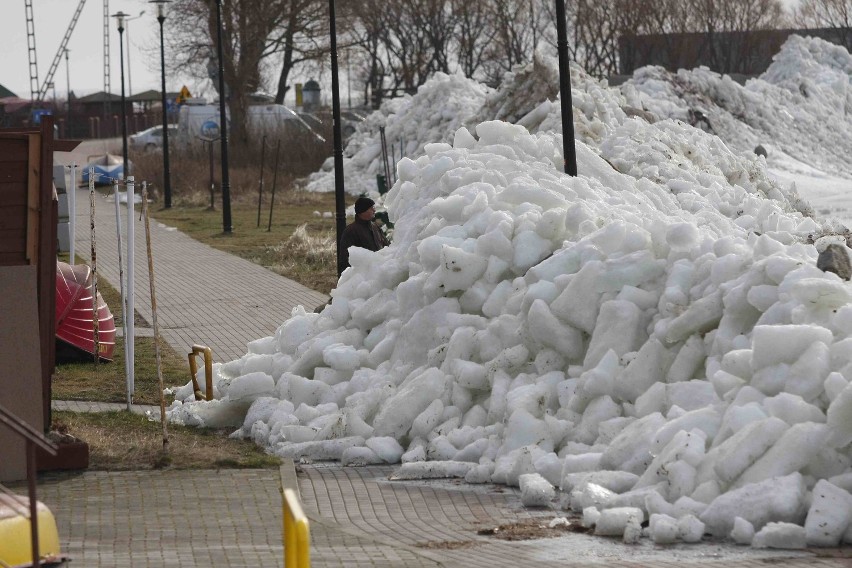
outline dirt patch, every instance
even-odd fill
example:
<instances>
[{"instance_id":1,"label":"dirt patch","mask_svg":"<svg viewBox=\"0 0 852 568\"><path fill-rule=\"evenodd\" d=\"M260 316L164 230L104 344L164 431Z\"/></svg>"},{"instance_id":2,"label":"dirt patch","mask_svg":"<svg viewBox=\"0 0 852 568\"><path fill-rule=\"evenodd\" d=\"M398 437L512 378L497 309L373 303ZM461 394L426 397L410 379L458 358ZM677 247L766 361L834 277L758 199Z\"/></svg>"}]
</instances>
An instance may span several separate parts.
<instances>
[{"instance_id":1,"label":"dirt patch","mask_svg":"<svg viewBox=\"0 0 852 568\"><path fill-rule=\"evenodd\" d=\"M542 539L559 537L567 533L589 533L591 529L581 526L577 521L570 521L550 527L551 518L538 518L536 519L528 519L514 523L505 524L495 527L479 529L476 534L483 536L491 536L498 539L510 541Z\"/></svg>"},{"instance_id":2,"label":"dirt patch","mask_svg":"<svg viewBox=\"0 0 852 568\"><path fill-rule=\"evenodd\" d=\"M414 544L417 548L428 549L448 550L467 549L475 546L480 543L474 541L429 541L418 543Z\"/></svg>"}]
</instances>

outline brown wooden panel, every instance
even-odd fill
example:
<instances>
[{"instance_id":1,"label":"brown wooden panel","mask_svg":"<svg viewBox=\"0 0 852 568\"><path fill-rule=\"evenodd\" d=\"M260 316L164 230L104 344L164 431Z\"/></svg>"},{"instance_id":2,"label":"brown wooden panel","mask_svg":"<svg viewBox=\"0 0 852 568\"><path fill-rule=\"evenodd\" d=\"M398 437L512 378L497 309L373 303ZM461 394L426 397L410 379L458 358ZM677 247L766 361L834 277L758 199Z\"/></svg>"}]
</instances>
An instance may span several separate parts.
<instances>
[{"instance_id":1,"label":"brown wooden panel","mask_svg":"<svg viewBox=\"0 0 852 568\"><path fill-rule=\"evenodd\" d=\"M7 162L26 161L28 157L28 145L25 139L19 140L0 140L0 163Z\"/></svg>"},{"instance_id":2,"label":"brown wooden panel","mask_svg":"<svg viewBox=\"0 0 852 568\"><path fill-rule=\"evenodd\" d=\"M45 165L40 160L41 153L42 137L34 134L29 136L29 149L28 188L28 216L26 246L27 257L32 264L38 264L39 256L41 250L39 243L44 231L43 226L43 215L48 212L44 204L44 196L42 196L41 177L42 169Z\"/></svg>"},{"instance_id":3,"label":"brown wooden panel","mask_svg":"<svg viewBox=\"0 0 852 568\"><path fill-rule=\"evenodd\" d=\"M3 315L4 326L0 326L0 368L7 370L0 377L0 391L3 395L3 405L35 430L42 430L44 421L42 376L44 355L40 348L39 341L42 335L39 328L36 267L28 266L4 267L0 272L0 311ZM0 448L3 448L4 456L0 463L0 481L18 480L26 477L25 443L6 428L0 428Z\"/></svg>"},{"instance_id":4,"label":"brown wooden panel","mask_svg":"<svg viewBox=\"0 0 852 568\"><path fill-rule=\"evenodd\" d=\"M40 133L41 131L39 127L11 127L0 130L0 140L25 139L28 134L36 133Z\"/></svg>"},{"instance_id":5,"label":"brown wooden panel","mask_svg":"<svg viewBox=\"0 0 852 568\"><path fill-rule=\"evenodd\" d=\"M20 254L16 253L12 253L0 252L0 266L11 266L26 265L28 264L22 253Z\"/></svg>"},{"instance_id":6,"label":"brown wooden panel","mask_svg":"<svg viewBox=\"0 0 852 568\"><path fill-rule=\"evenodd\" d=\"M45 430L50 426L50 380L55 366L55 339L54 335L57 203L52 181L53 151L67 151L77 145L72 142L57 144L53 138L53 116L44 116L40 127L30 128L0 129L0 187L4 190L0 194L0 203L13 200L17 203L23 199L21 216L28 221L24 231L6 230L0 225L0 265L27 264L37 264L38 314L42 360L42 388L43 426ZM26 148L25 155L20 155L20 148ZM19 252L9 251L8 248L18 248Z\"/></svg>"},{"instance_id":7,"label":"brown wooden panel","mask_svg":"<svg viewBox=\"0 0 852 568\"><path fill-rule=\"evenodd\" d=\"M0 183L19 182L25 182L28 177L26 161L17 161L15 162L0 162Z\"/></svg>"},{"instance_id":8,"label":"brown wooden panel","mask_svg":"<svg viewBox=\"0 0 852 568\"><path fill-rule=\"evenodd\" d=\"M26 247L26 231L25 230L0 230L0 252L5 253L15 253L26 259L25 251Z\"/></svg>"},{"instance_id":9,"label":"brown wooden panel","mask_svg":"<svg viewBox=\"0 0 852 568\"><path fill-rule=\"evenodd\" d=\"M25 207L27 204L27 193L26 184L23 182L16 182L12 183L0 183L0 207Z\"/></svg>"},{"instance_id":10,"label":"brown wooden panel","mask_svg":"<svg viewBox=\"0 0 852 568\"><path fill-rule=\"evenodd\" d=\"M26 230L27 222L26 206L8 207L0 206L0 231L13 230Z\"/></svg>"}]
</instances>

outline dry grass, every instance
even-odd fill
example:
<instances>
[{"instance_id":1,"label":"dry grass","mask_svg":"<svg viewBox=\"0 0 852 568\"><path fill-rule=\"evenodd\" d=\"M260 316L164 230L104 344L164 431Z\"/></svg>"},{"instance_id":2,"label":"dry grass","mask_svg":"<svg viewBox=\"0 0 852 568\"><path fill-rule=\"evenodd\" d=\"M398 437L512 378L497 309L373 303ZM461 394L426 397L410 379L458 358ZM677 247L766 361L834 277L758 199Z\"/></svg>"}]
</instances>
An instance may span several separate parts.
<instances>
[{"instance_id":1,"label":"dry grass","mask_svg":"<svg viewBox=\"0 0 852 568\"><path fill-rule=\"evenodd\" d=\"M328 293L336 284L336 255L335 234L333 229L309 232L306 224L298 226L286 242L276 245L266 247L263 257L269 268L277 273L297 281L310 288Z\"/></svg>"},{"instance_id":2,"label":"dry grass","mask_svg":"<svg viewBox=\"0 0 852 568\"><path fill-rule=\"evenodd\" d=\"M125 412L90 413L53 412L53 430L69 434L87 442L90 450L90 469L111 471L155 469L166 467L181 469L252 468L276 467L281 463L278 459L265 453L250 441L236 440L226 437L231 432L168 425L169 451L167 455L163 455L162 430L161 424L139 415Z\"/></svg>"},{"instance_id":3,"label":"dry grass","mask_svg":"<svg viewBox=\"0 0 852 568\"><path fill-rule=\"evenodd\" d=\"M124 364L124 339L117 337L113 362L101 362L96 365L92 360L82 360L57 364L52 387L52 398L56 400L74 400L108 402L125 402L127 398L126 391L126 376ZM160 395L153 338L137 338L135 348L136 365L134 375L134 395L133 402L139 404L160 404ZM165 341L160 341L164 383L167 386L187 383L190 379L188 361L178 356Z\"/></svg>"},{"instance_id":4,"label":"dry grass","mask_svg":"<svg viewBox=\"0 0 852 568\"><path fill-rule=\"evenodd\" d=\"M198 241L261 265L317 291L328 293L336 284L337 279L334 246L335 222L333 218L316 217L315 212L334 211L334 195L310 193L288 188L276 193L270 225L271 197L268 190L262 203L259 227L257 196L232 201L232 233L223 233L222 211L212 211L204 207L179 206L152 212L158 221L177 228Z\"/></svg>"}]
</instances>

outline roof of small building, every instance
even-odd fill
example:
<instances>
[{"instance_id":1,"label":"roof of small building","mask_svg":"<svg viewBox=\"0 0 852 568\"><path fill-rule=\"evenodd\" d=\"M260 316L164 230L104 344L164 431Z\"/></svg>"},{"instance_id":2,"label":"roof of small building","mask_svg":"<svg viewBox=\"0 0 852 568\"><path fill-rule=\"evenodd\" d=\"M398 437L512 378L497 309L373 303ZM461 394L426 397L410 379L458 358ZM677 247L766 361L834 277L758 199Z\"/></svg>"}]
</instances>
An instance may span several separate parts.
<instances>
[{"instance_id":1,"label":"roof of small building","mask_svg":"<svg viewBox=\"0 0 852 568\"><path fill-rule=\"evenodd\" d=\"M13 92L1 84L0 85L0 98L15 97L17 98L17 95Z\"/></svg>"},{"instance_id":2,"label":"roof of small building","mask_svg":"<svg viewBox=\"0 0 852 568\"><path fill-rule=\"evenodd\" d=\"M161 102L162 98L161 92L156 90L149 90L135 94L131 97L128 97L127 100L133 102ZM170 92L166 91L166 96L168 100L174 101L180 93L176 92Z\"/></svg>"},{"instance_id":3,"label":"roof of small building","mask_svg":"<svg viewBox=\"0 0 852 568\"><path fill-rule=\"evenodd\" d=\"M78 98L77 102L81 104L85 104L109 102L114 102L121 103L121 96L101 91Z\"/></svg>"}]
</instances>

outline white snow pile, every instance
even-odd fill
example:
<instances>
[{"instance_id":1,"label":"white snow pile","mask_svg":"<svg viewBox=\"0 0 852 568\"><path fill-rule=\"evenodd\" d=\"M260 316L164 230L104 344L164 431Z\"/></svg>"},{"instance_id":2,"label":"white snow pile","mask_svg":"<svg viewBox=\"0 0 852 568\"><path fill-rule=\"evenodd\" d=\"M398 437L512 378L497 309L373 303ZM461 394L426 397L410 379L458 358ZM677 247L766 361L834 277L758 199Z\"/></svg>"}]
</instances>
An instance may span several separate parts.
<instances>
[{"instance_id":1,"label":"white snow pile","mask_svg":"<svg viewBox=\"0 0 852 568\"><path fill-rule=\"evenodd\" d=\"M852 56L843 48L817 38L790 36L766 73L742 86L728 76L702 68L671 73L657 66L638 69L631 80L615 89L587 75L579 66L571 65L572 100L576 138L596 148L612 129L637 113L651 120L669 118L689 123L691 110L703 112L713 132L737 152L751 152L760 144L769 151L768 163L787 156L822 169L852 174L847 157L852 153L852 139L844 134L852 128L849 115ZM398 159L405 156L415 159L424 153L425 143L448 141L461 124L473 130L479 122L497 119L522 125L531 132L562 132L559 101L557 59L537 53L532 64L520 66L506 74L497 91L457 75L439 74L422 86L415 96L388 100L361 124L344 151L345 188L351 194L376 193L375 176L383 172L378 127L385 126L389 155ZM305 188L311 191L333 191L333 161L330 157L320 171L309 176Z\"/></svg>"},{"instance_id":2,"label":"white snow pile","mask_svg":"<svg viewBox=\"0 0 852 568\"><path fill-rule=\"evenodd\" d=\"M386 127L385 134L389 164L393 167L392 156L399 160L403 155L415 158L424 154L424 146L428 143L451 140L454 132L481 108L486 96L492 89L460 74L436 73L411 97L386 101L379 110L371 114L358 127L344 150L344 176L346 192L354 195L377 192L376 175L384 173L379 127ZM321 169L308 177L305 187L308 191L329 192L334 190L334 166L333 157L326 160Z\"/></svg>"},{"instance_id":3,"label":"white snow pile","mask_svg":"<svg viewBox=\"0 0 852 568\"><path fill-rule=\"evenodd\" d=\"M504 74L499 88L487 95L481 108L466 124L471 131L478 123L490 120L498 120L516 123L535 109L544 101L557 99L559 92L559 72L557 59L547 56L540 52L536 52L531 63L516 66L513 70ZM581 68L577 67L575 73Z\"/></svg>"},{"instance_id":4,"label":"white snow pile","mask_svg":"<svg viewBox=\"0 0 852 568\"><path fill-rule=\"evenodd\" d=\"M852 172L848 157L852 151L852 141L847 134L852 127L850 77L852 73L852 57L844 48L817 38L791 36L785 43L766 72L742 86L726 75L720 75L705 68L670 73L659 67L648 67L637 70L632 79L622 86L623 90L635 89L639 94L641 106L659 117L689 121L689 110L700 110L708 119L713 131L736 151L752 151L759 143L768 150L770 163L775 153L782 153L815 167L848 174Z\"/></svg>"},{"instance_id":5,"label":"white snow pile","mask_svg":"<svg viewBox=\"0 0 852 568\"><path fill-rule=\"evenodd\" d=\"M801 215L769 180L758 157L733 155L716 137L678 122L628 119L603 141L600 155L578 142L579 178L562 174L561 135L528 133L523 127L496 121L457 131L453 143L428 144L419 160L403 159L398 166L399 180L385 202L398 228L393 245L378 252L351 249L352 268L342 276L331 303L320 315L297 309L274 335L254 341L243 358L215 367L215 401L193 403L190 384L180 389L168 417L182 424L239 427L235 436L249 437L275 455L355 464L402 463L395 479L458 476L470 481L524 485L524 500L539 505L550 495L536 474L561 491L567 508L600 511L601 533L638 538L637 523L658 514L648 535L657 542L692 541L705 532L722 537L769 531L757 543L772 546L772 523L792 523L805 528L808 543L836 544L848 538L849 508L852 390L846 377L852 373L852 289L835 275L815 269L816 248L803 240L822 230L814 220Z\"/></svg>"},{"instance_id":6,"label":"white snow pile","mask_svg":"<svg viewBox=\"0 0 852 568\"><path fill-rule=\"evenodd\" d=\"M188 425L237 428L233 436L249 438L277 456L314 460L340 460L344 465L401 464L391 479L464 478L467 482L518 485L524 504L574 510L598 534L621 536L625 542L697 542L707 534L758 547L834 546L852 542L852 291L849 283L816 268L817 253L833 229L801 213L808 208L768 178L765 161L750 152L735 153L716 136L674 120L649 121L628 117L622 107L630 98L589 79L575 89L575 115L579 178L563 174L562 135L541 127L554 119L554 103L536 115L538 132L532 134L523 126L495 120L456 130L450 142L425 143L422 156L398 162L398 180L384 200L396 228L393 245L377 252L351 248L351 265L332 292L333 302L318 315L299 308L273 335L252 342L243 358L214 366L214 401L195 403L191 383L179 388L167 418ZM432 114L441 112L443 100L434 97Z\"/></svg>"}]
</instances>

